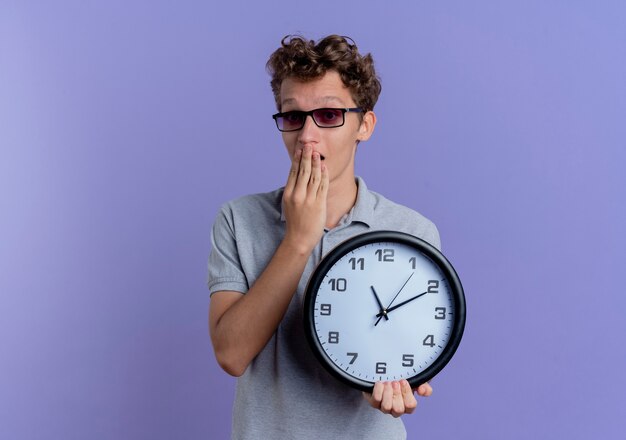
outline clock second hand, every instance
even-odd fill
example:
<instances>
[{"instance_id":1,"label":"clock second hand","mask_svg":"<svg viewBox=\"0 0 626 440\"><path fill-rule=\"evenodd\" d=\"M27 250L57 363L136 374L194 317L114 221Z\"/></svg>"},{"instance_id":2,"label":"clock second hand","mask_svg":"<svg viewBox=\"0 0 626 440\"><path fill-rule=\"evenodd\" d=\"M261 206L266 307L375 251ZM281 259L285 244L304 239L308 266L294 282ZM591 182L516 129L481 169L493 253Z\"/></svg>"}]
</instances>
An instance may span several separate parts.
<instances>
[{"instance_id":1,"label":"clock second hand","mask_svg":"<svg viewBox=\"0 0 626 440\"><path fill-rule=\"evenodd\" d=\"M376 327L382 318L382 316L384 316L388 319L386 315L387 312L389 308L390 307L406 285L411 278L414 274L416 272L413 272L408 278L386 308L382 309L381 312L377 315L378 319L375 324Z\"/></svg>"}]
</instances>

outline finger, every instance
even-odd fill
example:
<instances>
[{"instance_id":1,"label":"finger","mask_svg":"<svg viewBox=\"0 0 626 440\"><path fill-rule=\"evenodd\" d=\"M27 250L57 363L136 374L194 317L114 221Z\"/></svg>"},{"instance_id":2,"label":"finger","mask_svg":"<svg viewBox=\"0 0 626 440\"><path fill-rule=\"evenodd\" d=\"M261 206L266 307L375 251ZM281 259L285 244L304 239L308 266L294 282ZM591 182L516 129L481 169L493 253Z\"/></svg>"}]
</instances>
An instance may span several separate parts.
<instances>
[{"instance_id":1,"label":"finger","mask_svg":"<svg viewBox=\"0 0 626 440\"><path fill-rule=\"evenodd\" d=\"M405 413L405 408L404 401L401 388L400 383L396 381L393 381L392 384L393 393L392 398L392 408L391 415L396 418L400 416Z\"/></svg>"},{"instance_id":2,"label":"finger","mask_svg":"<svg viewBox=\"0 0 626 440\"><path fill-rule=\"evenodd\" d=\"M368 394L368 399L372 407L379 409L382 401L383 392L384 388L384 382L376 382L373 389L371 394Z\"/></svg>"},{"instance_id":3,"label":"finger","mask_svg":"<svg viewBox=\"0 0 626 440\"><path fill-rule=\"evenodd\" d=\"M320 184L318 190L317 197L326 200L328 192L329 186L329 173L327 168L325 164L321 162L321 179Z\"/></svg>"},{"instance_id":4,"label":"finger","mask_svg":"<svg viewBox=\"0 0 626 440\"><path fill-rule=\"evenodd\" d=\"M417 401L409 384L407 380L401 380L401 387L404 405L405 409L405 413L409 414L413 413L417 405Z\"/></svg>"},{"instance_id":5,"label":"finger","mask_svg":"<svg viewBox=\"0 0 626 440\"><path fill-rule=\"evenodd\" d=\"M314 197L316 196L321 182L321 160L319 152L312 152L312 159L311 172L310 179L308 185L308 193Z\"/></svg>"},{"instance_id":6,"label":"finger","mask_svg":"<svg viewBox=\"0 0 626 440\"><path fill-rule=\"evenodd\" d=\"M301 155L301 150L296 150L296 152L294 153L289 173L286 185L285 186L285 192L290 193L294 188L297 181L298 174L299 170Z\"/></svg>"},{"instance_id":7,"label":"finger","mask_svg":"<svg viewBox=\"0 0 626 440\"><path fill-rule=\"evenodd\" d=\"M312 147L307 145L304 149L301 156L299 168L298 176L295 188L296 192L303 196L305 195L308 184L310 178L311 170L311 163Z\"/></svg>"},{"instance_id":8,"label":"finger","mask_svg":"<svg viewBox=\"0 0 626 440\"><path fill-rule=\"evenodd\" d=\"M423 397L428 397L433 394L431 393L433 392L432 388L429 383L425 383L421 385L420 385L417 390L418 394Z\"/></svg>"},{"instance_id":9,"label":"finger","mask_svg":"<svg viewBox=\"0 0 626 440\"><path fill-rule=\"evenodd\" d=\"M393 407L393 390L391 382L385 382L382 396L382 400L380 406L381 411L386 414L390 414Z\"/></svg>"}]
</instances>

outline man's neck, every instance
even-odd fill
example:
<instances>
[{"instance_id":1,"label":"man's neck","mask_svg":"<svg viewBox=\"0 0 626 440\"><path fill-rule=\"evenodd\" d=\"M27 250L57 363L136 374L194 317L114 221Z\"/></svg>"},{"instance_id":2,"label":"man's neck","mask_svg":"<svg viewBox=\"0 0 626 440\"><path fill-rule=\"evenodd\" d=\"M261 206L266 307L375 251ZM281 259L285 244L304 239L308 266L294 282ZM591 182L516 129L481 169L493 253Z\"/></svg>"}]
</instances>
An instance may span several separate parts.
<instances>
[{"instance_id":1,"label":"man's neck","mask_svg":"<svg viewBox=\"0 0 626 440\"><path fill-rule=\"evenodd\" d=\"M358 188L354 174L343 182L332 182L327 197L327 206L326 229L333 229L338 224L345 214L349 212L356 203Z\"/></svg>"}]
</instances>

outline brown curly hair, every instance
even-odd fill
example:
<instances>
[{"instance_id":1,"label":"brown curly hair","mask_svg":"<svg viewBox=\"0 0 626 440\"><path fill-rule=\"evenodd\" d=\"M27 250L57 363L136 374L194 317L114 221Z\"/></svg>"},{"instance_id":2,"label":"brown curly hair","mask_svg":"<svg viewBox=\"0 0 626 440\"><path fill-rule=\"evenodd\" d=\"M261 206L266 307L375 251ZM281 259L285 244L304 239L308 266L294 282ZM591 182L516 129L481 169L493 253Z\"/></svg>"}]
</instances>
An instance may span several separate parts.
<instances>
[{"instance_id":1,"label":"brown curly hair","mask_svg":"<svg viewBox=\"0 0 626 440\"><path fill-rule=\"evenodd\" d=\"M344 84L350 91L356 105L366 111L373 110L382 88L381 83L375 72L373 59L370 53L363 56L359 53L356 45L352 39L337 35L330 35L318 41L306 40L299 36L288 35L282 39L281 46L270 57L266 66L269 73L272 77L271 86L276 102L277 107L280 112L280 90L282 81L288 77L294 78L301 81L306 81L319 78L331 69L338 72Z\"/></svg>"}]
</instances>

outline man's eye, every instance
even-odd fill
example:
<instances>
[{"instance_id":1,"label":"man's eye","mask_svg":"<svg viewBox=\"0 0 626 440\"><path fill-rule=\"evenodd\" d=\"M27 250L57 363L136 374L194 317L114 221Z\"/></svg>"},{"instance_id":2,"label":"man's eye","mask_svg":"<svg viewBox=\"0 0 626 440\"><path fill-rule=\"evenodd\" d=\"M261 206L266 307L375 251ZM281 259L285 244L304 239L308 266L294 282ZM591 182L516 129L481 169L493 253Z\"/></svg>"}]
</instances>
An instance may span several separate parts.
<instances>
[{"instance_id":1,"label":"man's eye","mask_svg":"<svg viewBox=\"0 0 626 440\"><path fill-rule=\"evenodd\" d=\"M335 110L327 109L322 112L321 117L322 121L325 123L334 123L338 121L341 117L341 111Z\"/></svg>"},{"instance_id":2,"label":"man's eye","mask_svg":"<svg viewBox=\"0 0 626 440\"><path fill-rule=\"evenodd\" d=\"M283 117L286 122L291 123L298 123L302 121L302 115L298 112L289 112L285 114L284 113Z\"/></svg>"}]
</instances>

